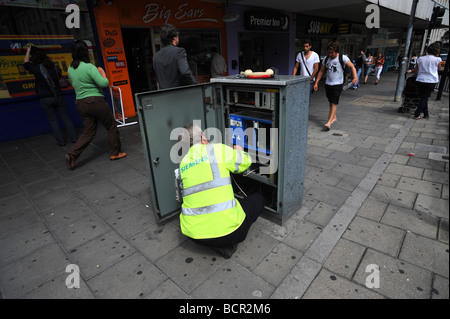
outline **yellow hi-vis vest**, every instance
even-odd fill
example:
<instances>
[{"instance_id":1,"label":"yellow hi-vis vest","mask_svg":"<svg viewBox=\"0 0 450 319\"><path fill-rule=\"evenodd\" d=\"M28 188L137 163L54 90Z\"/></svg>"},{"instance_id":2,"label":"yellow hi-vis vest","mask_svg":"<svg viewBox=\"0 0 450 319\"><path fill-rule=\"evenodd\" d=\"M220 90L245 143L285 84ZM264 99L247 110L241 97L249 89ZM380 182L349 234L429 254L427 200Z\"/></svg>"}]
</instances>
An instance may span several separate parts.
<instances>
[{"instance_id":1,"label":"yellow hi-vis vest","mask_svg":"<svg viewBox=\"0 0 450 319\"><path fill-rule=\"evenodd\" d=\"M241 173L248 169L251 164L251 157L245 152L236 150L224 144L196 144L190 148L189 152L180 163L180 171L183 187L182 194L183 198L182 211L180 215L180 223L182 234L194 239L206 239L222 237L227 235L239 228L245 218L245 214L239 202L235 199L230 176L230 172Z\"/></svg>"}]
</instances>

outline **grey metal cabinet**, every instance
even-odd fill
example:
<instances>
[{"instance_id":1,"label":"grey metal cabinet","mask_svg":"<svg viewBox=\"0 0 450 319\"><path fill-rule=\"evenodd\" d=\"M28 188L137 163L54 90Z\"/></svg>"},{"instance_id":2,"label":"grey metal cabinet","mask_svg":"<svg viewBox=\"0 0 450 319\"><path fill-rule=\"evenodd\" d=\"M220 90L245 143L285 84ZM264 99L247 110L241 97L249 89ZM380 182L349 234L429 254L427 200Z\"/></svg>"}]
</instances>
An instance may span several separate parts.
<instances>
[{"instance_id":1,"label":"grey metal cabinet","mask_svg":"<svg viewBox=\"0 0 450 319\"><path fill-rule=\"evenodd\" d=\"M195 123L208 133L214 127L220 136L210 136L214 141L229 144L240 144L252 155L253 165L242 175L233 175L233 185L237 199L258 191L266 198L266 204L264 216L280 224L301 208L303 196L305 175L306 147L310 98L309 91L309 81L307 77L277 76L273 78L257 80L231 76L212 79L211 83L137 94L135 96L145 155L147 162L155 213L158 221L163 221L172 217L180 212L181 207L175 198L174 171L179 164L171 160L171 155L177 142L177 129Z\"/></svg>"}]
</instances>

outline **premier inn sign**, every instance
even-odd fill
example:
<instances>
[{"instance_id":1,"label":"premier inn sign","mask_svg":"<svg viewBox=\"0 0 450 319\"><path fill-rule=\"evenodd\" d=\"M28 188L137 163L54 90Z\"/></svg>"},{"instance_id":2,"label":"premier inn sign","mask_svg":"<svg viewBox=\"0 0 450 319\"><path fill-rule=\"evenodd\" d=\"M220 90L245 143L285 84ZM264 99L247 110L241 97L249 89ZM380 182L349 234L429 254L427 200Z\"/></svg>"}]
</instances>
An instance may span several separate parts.
<instances>
[{"instance_id":1,"label":"premier inn sign","mask_svg":"<svg viewBox=\"0 0 450 319\"><path fill-rule=\"evenodd\" d=\"M247 30L270 31L288 31L289 27L289 17L285 14L267 11L252 11L244 13L245 23L245 27Z\"/></svg>"}]
</instances>

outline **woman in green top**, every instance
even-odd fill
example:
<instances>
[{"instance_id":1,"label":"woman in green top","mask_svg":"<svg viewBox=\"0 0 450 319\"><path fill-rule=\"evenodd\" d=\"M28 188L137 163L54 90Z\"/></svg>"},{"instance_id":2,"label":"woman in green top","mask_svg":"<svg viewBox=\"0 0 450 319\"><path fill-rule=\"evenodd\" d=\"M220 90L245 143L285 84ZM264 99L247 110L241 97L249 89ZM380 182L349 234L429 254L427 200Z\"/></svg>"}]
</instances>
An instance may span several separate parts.
<instances>
[{"instance_id":1,"label":"woman in green top","mask_svg":"<svg viewBox=\"0 0 450 319\"><path fill-rule=\"evenodd\" d=\"M101 67L97 68L91 63L87 46L84 41L79 40L75 42L72 48L72 53L73 61L70 66L68 72L69 78L76 94L76 107L84 123L83 131L81 135L65 157L68 168L73 170L75 165L75 160L80 156L82 152L90 143L96 135L97 127L97 122L100 121L107 131L107 136L110 147L110 160L116 160L124 157L128 154L121 152L121 145L119 133L115 119L103 94L102 89L108 87L108 80L104 71Z\"/></svg>"}]
</instances>

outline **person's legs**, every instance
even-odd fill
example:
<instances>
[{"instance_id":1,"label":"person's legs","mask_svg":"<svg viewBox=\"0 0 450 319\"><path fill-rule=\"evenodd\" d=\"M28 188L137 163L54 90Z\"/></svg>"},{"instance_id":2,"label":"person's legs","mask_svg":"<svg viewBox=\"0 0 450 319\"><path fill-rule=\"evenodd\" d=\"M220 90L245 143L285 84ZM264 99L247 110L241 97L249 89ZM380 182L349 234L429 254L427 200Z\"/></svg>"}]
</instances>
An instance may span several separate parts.
<instances>
[{"instance_id":1,"label":"person's legs","mask_svg":"<svg viewBox=\"0 0 450 319\"><path fill-rule=\"evenodd\" d=\"M62 130L59 124L57 115L56 102L56 98L52 97L49 97L45 98L41 98L40 100L40 104L43 109L45 112L51 126L56 139L58 145L63 146L66 144L65 138Z\"/></svg>"},{"instance_id":2,"label":"person's legs","mask_svg":"<svg viewBox=\"0 0 450 319\"><path fill-rule=\"evenodd\" d=\"M78 137L75 127L70 119L68 114L66 105L63 96L59 96L57 99L56 104L56 109L65 127L71 142L74 143L77 141Z\"/></svg>"},{"instance_id":3,"label":"person's legs","mask_svg":"<svg viewBox=\"0 0 450 319\"><path fill-rule=\"evenodd\" d=\"M342 85L329 86L325 85L326 93L330 105L330 109L328 118L328 122L324 125L324 130L329 130L332 124L337 121L337 105L339 104L340 96L342 92Z\"/></svg>"},{"instance_id":4,"label":"person's legs","mask_svg":"<svg viewBox=\"0 0 450 319\"><path fill-rule=\"evenodd\" d=\"M417 119L421 118L421 114L423 113L425 118L429 118L428 104L428 100L434 90L435 85L434 83L430 84L430 83L417 82L418 86L420 101L417 108L415 112L415 118Z\"/></svg>"},{"instance_id":5,"label":"person's legs","mask_svg":"<svg viewBox=\"0 0 450 319\"><path fill-rule=\"evenodd\" d=\"M325 125L325 126L330 127L332 126L330 125L337 121L337 115L336 117L337 111L337 104L333 103L330 103L330 109L328 118L328 122Z\"/></svg>"},{"instance_id":6,"label":"person's legs","mask_svg":"<svg viewBox=\"0 0 450 319\"><path fill-rule=\"evenodd\" d=\"M375 84L377 85L379 81L381 75L382 69L382 67L376 67L376 82Z\"/></svg>"},{"instance_id":7,"label":"person's legs","mask_svg":"<svg viewBox=\"0 0 450 319\"><path fill-rule=\"evenodd\" d=\"M359 81L361 76L362 70L362 68L359 68L357 72L357 76L358 82L353 88L356 89L360 87L360 81Z\"/></svg>"},{"instance_id":8,"label":"person's legs","mask_svg":"<svg viewBox=\"0 0 450 319\"><path fill-rule=\"evenodd\" d=\"M195 239L190 239L198 244L206 246L217 249L226 249L230 250L234 248L235 250L235 245L245 240L251 225L255 222L262 212L264 208L264 197L260 194L252 194L246 198L238 201L240 204L246 215L246 216L241 226L232 233L226 236L217 238L197 240Z\"/></svg>"},{"instance_id":9,"label":"person's legs","mask_svg":"<svg viewBox=\"0 0 450 319\"><path fill-rule=\"evenodd\" d=\"M95 136L97 131L97 118L92 113L94 107L92 102L88 100L88 102L82 101L87 99L83 99L76 102L76 106L79 113L82 118L83 122L83 130L80 136L74 145L70 149L68 154L74 157L75 159L79 157L84 149L88 146Z\"/></svg>"},{"instance_id":10,"label":"person's legs","mask_svg":"<svg viewBox=\"0 0 450 319\"><path fill-rule=\"evenodd\" d=\"M105 99L98 100L98 109L97 114L98 118L101 122L107 131L107 136L110 147L110 156L117 156L121 151L121 145L119 131L117 127L117 124L111 111Z\"/></svg>"}]
</instances>

